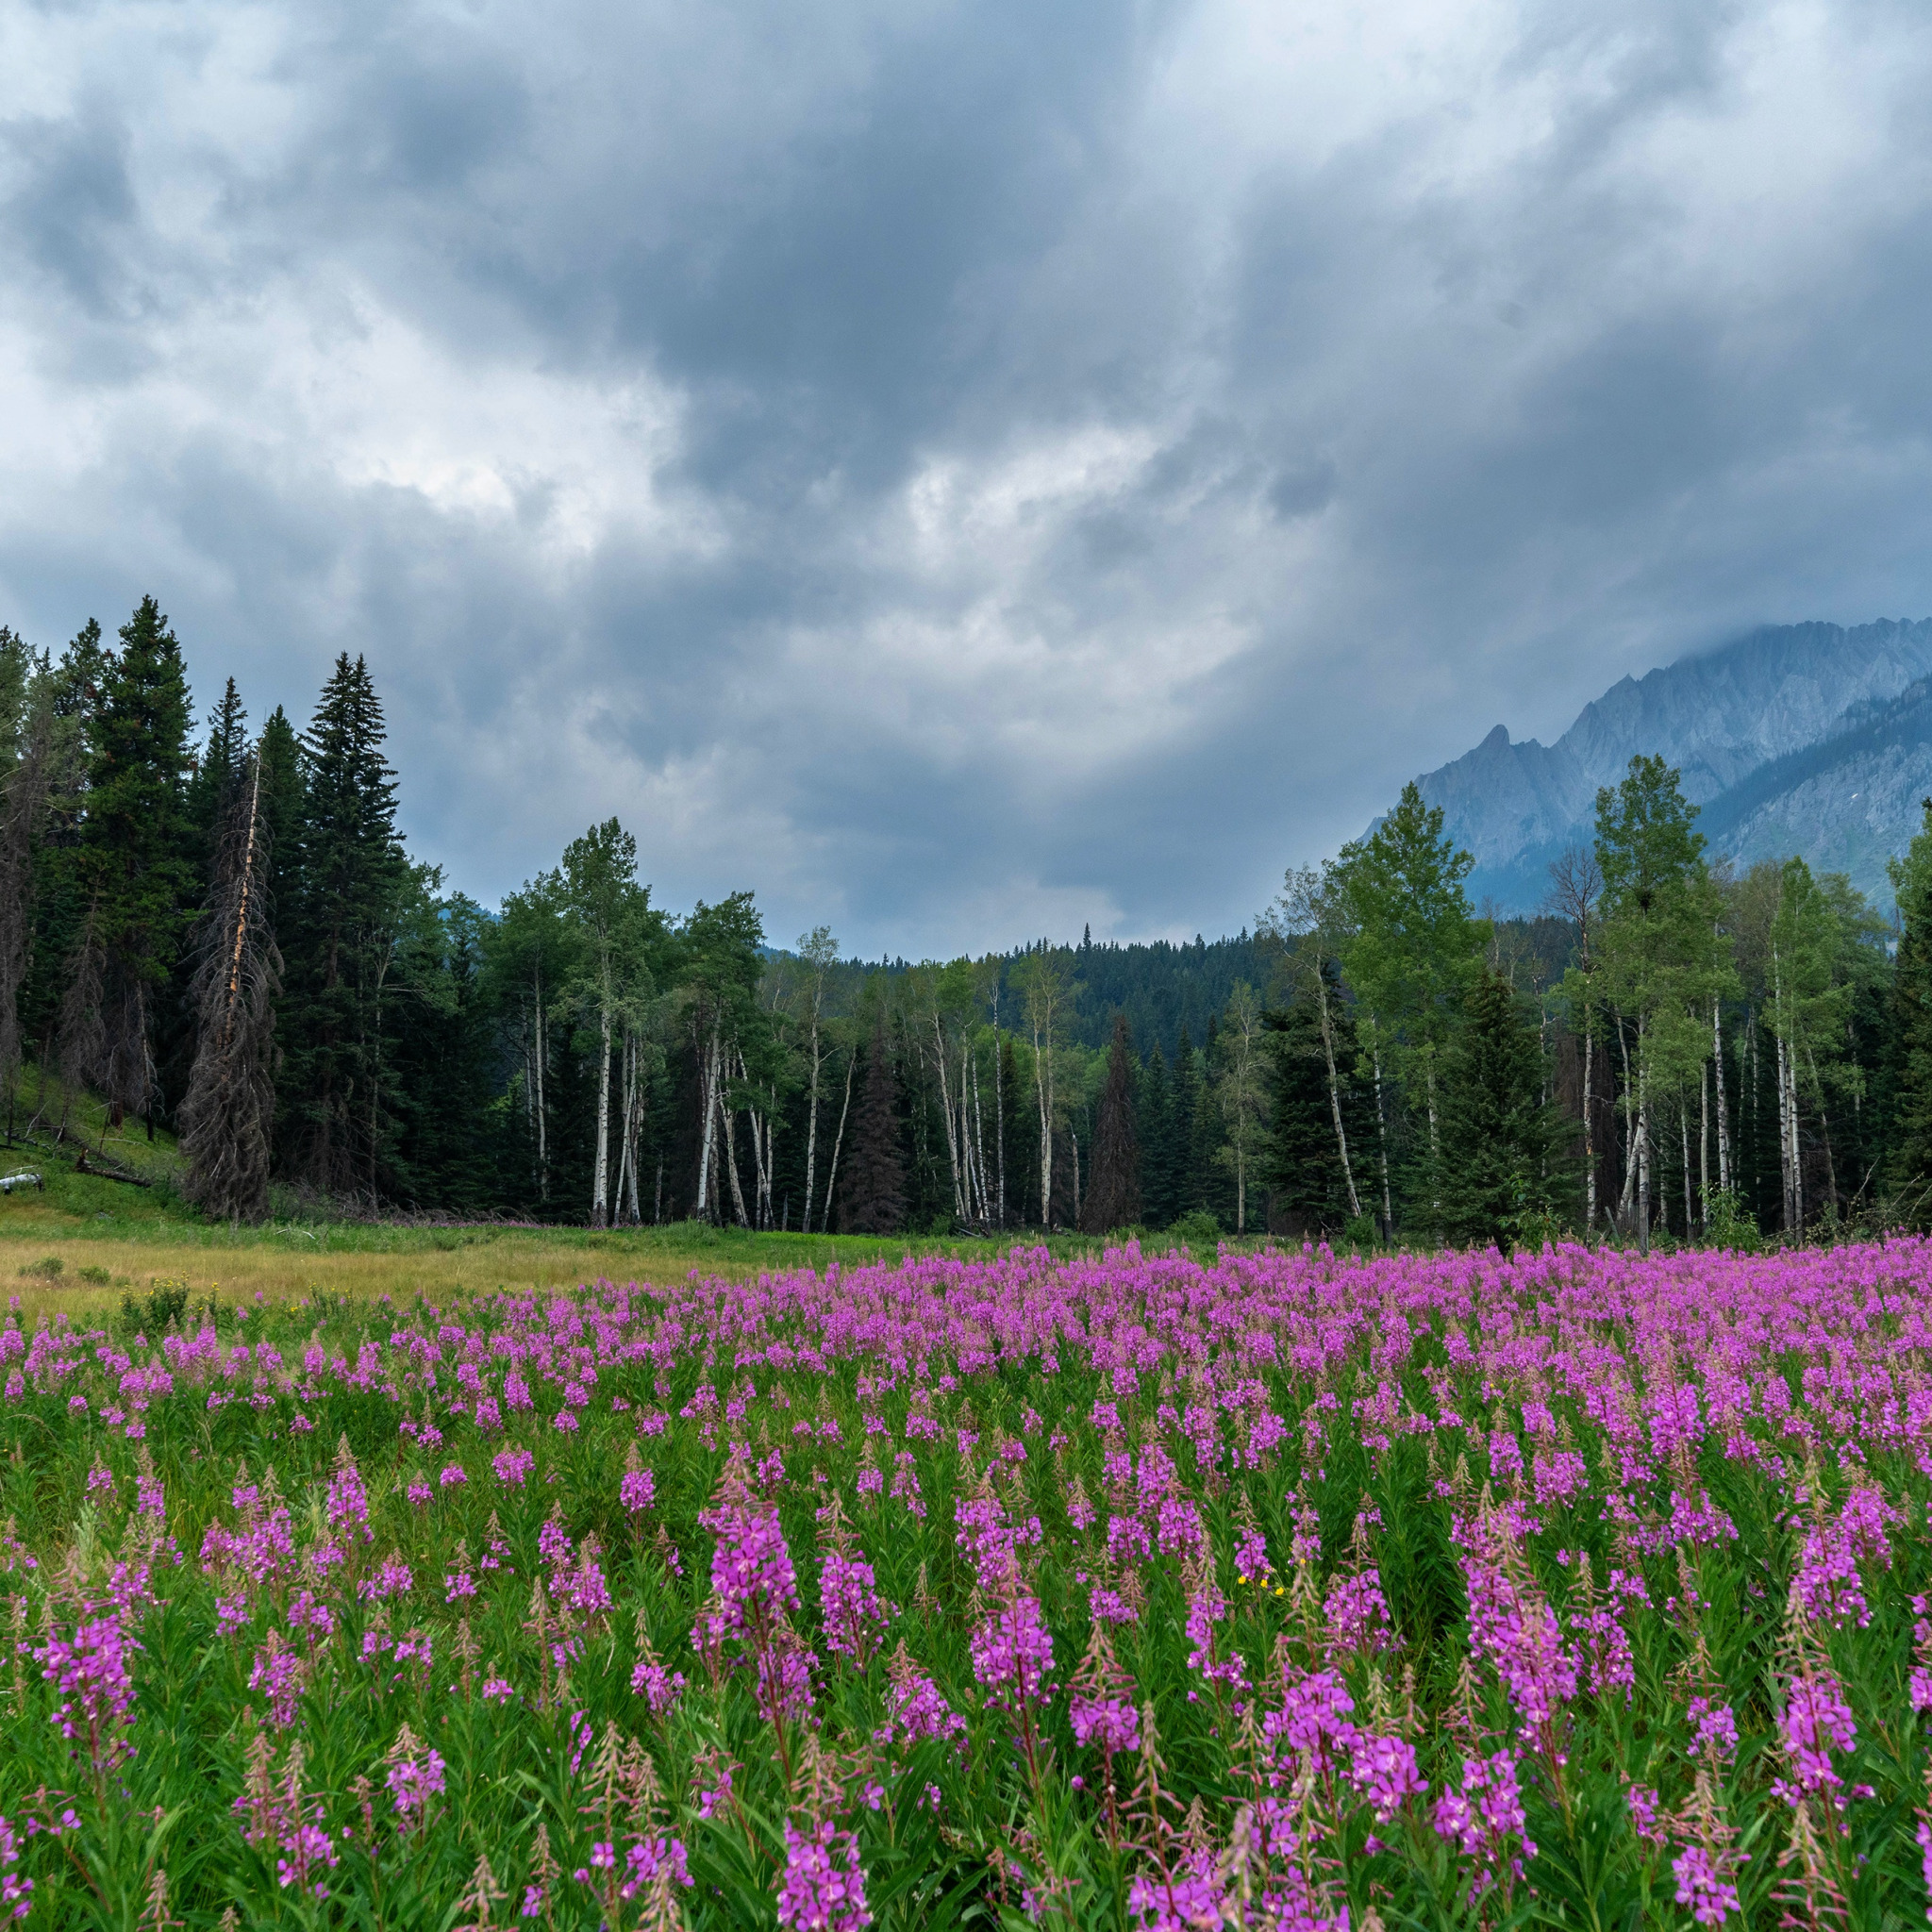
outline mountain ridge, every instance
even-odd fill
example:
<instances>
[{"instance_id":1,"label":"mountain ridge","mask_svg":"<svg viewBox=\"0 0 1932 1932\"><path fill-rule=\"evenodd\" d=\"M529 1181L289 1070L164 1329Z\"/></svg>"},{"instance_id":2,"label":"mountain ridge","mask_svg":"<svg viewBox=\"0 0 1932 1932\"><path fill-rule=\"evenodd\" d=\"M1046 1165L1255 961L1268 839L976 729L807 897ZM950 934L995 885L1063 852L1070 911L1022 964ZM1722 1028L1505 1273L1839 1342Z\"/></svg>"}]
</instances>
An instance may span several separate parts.
<instances>
[{"instance_id":1,"label":"mountain ridge","mask_svg":"<svg viewBox=\"0 0 1932 1932\"><path fill-rule=\"evenodd\" d=\"M1619 681L1588 704L1555 743L1512 740L1500 724L1469 752L1418 779L1424 799L1444 809L1446 830L1475 858L1471 894L1510 911L1533 910L1546 895L1548 861L1567 846L1592 837L1595 791L1620 778L1636 752L1661 754L1677 768L1715 857L1742 865L1800 851L1816 869L1845 871L1875 900L1889 900L1885 860L1907 844L1920 823L1919 799L1932 788L1932 620L1883 620L1850 628L1823 622L1760 627L1739 640Z\"/></svg>"}]
</instances>

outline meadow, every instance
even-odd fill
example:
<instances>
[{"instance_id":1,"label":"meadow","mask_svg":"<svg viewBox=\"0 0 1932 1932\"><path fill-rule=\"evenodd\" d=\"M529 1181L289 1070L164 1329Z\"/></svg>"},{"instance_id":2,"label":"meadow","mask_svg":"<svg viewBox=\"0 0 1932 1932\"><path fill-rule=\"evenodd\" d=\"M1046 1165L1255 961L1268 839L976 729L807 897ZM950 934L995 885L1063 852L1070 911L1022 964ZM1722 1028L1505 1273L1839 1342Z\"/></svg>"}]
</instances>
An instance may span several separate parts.
<instances>
[{"instance_id":1,"label":"meadow","mask_svg":"<svg viewBox=\"0 0 1932 1932\"><path fill-rule=\"evenodd\" d=\"M1901 1241L1763 1255L1589 1251L1338 1258L1324 1251L966 1256L436 1297L154 1293L99 1311L22 1301L0 1332L0 1559L12 1634L0 1778L0 1910L46 1927L942 1927L1900 1925L1927 1911L1932 1244Z\"/></svg>"}]
</instances>

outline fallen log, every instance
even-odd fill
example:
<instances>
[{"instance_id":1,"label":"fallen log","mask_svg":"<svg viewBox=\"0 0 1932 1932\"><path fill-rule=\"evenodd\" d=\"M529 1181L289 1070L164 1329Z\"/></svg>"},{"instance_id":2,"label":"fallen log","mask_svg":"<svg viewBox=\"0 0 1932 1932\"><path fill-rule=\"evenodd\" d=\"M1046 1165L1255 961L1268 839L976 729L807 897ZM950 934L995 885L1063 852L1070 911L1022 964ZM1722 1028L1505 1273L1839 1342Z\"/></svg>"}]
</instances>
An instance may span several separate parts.
<instances>
[{"instance_id":1,"label":"fallen log","mask_svg":"<svg viewBox=\"0 0 1932 1932\"><path fill-rule=\"evenodd\" d=\"M90 1161L84 1149L76 1158L75 1174L89 1174L143 1188L151 1187L151 1182L145 1177L112 1166Z\"/></svg>"},{"instance_id":2,"label":"fallen log","mask_svg":"<svg viewBox=\"0 0 1932 1932\"><path fill-rule=\"evenodd\" d=\"M44 1191L44 1181L38 1173L24 1172L7 1176L0 1176L0 1193L8 1193L17 1188L30 1185Z\"/></svg>"}]
</instances>

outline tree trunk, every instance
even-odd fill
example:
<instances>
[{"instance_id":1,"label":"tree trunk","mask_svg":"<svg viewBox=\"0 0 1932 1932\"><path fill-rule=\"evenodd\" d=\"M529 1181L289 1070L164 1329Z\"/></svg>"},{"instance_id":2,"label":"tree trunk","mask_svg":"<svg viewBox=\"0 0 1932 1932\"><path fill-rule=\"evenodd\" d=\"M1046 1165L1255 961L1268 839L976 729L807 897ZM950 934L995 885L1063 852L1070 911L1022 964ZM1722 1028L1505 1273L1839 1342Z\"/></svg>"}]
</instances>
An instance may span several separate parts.
<instances>
[{"instance_id":1,"label":"tree trunk","mask_svg":"<svg viewBox=\"0 0 1932 1932\"><path fill-rule=\"evenodd\" d=\"M1731 1186L1727 1106L1720 1002L1712 996L1713 1056L1715 1066L1717 1148L1718 1158L1719 1189L1727 1192Z\"/></svg>"},{"instance_id":2,"label":"tree trunk","mask_svg":"<svg viewBox=\"0 0 1932 1932\"><path fill-rule=\"evenodd\" d=\"M1637 1117L1638 1198L1640 1253L1648 1256L1652 1190L1648 1071L1643 1059L1644 1021L1640 1017L1638 1028L1638 1062L1639 1102Z\"/></svg>"},{"instance_id":3,"label":"tree trunk","mask_svg":"<svg viewBox=\"0 0 1932 1932\"><path fill-rule=\"evenodd\" d=\"M935 1066L939 1079L942 1116L944 1120L956 1220L962 1222L968 1219L962 1185L959 1137L952 1104L946 1066L947 1057L945 1041L940 1013L936 1005L932 1017L935 1033Z\"/></svg>"},{"instance_id":4,"label":"tree trunk","mask_svg":"<svg viewBox=\"0 0 1932 1932\"><path fill-rule=\"evenodd\" d=\"M1318 963L1316 973L1316 987L1333 1123L1352 1215L1358 1220L1362 1210L1353 1173L1341 1102L1325 980Z\"/></svg>"},{"instance_id":5,"label":"tree trunk","mask_svg":"<svg viewBox=\"0 0 1932 1932\"><path fill-rule=\"evenodd\" d=\"M1392 1192L1390 1165L1382 1072L1378 1046L1373 1056L1374 1094L1379 1141L1380 1175L1384 1199L1384 1239L1393 1240Z\"/></svg>"},{"instance_id":6,"label":"tree trunk","mask_svg":"<svg viewBox=\"0 0 1932 1932\"><path fill-rule=\"evenodd\" d=\"M1709 1167L1710 1093L1709 1066L1707 1062L1700 1076L1699 1224L1701 1229L1707 1232L1709 1221Z\"/></svg>"},{"instance_id":7,"label":"tree trunk","mask_svg":"<svg viewBox=\"0 0 1932 1932\"><path fill-rule=\"evenodd\" d=\"M1597 1166L1593 1127L1593 1007L1586 996L1582 1112L1583 1118L1586 1179L1586 1232L1593 1237L1597 1211Z\"/></svg>"},{"instance_id":8,"label":"tree trunk","mask_svg":"<svg viewBox=\"0 0 1932 1932\"><path fill-rule=\"evenodd\" d=\"M709 1217L713 1191L713 1155L717 1111L717 1089L720 1051L718 1024L715 1021L712 1035L705 1053L701 1081L703 1119L694 1218L704 1219Z\"/></svg>"},{"instance_id":9,"label":"tree trunk","mask_svg":"<svg viewBox=\"0 0 1932 1932\"><path fill-rule=\"evenodd\" d=\"M822 1226L829 1229L831 1204L835 1196L836 1178L849 1108L857 1054L856 1047L849 1055L842 1104L828 1171Z\"/></svg>"},{"instance_id":10,"label":"tree trunk","mask_svg":"<svg viewBox=\"0 0 1932 1932\"><path fill-rule=\"evenodd\" d=\"M1036 1091L1041 1135L1041 1200L1043 1226L1051 1227L1051 1191L1053 1158L1051 1117L1052 1113L1052 1099L1048 1056L1041 1050L1038 1026L1034 1030Z\"/></svg>"},{"instance_id":11,"label":"tree trunk","mask_svg":"<svg viewBox=\"0 0 1932 1932\"><path fill-rule=\"evenodd\" d=\"M607 998L600 1006L600 1030L598 1091L591 1222L593 1227L602 1228L608 1224L609 1104L611 1040L611 1009Z\"/></svg>"},{"instance_id":12,"label":"tree trunk","mask_svg":"<svg viewBox=\"0 0 1932 1932\"><path fill-rule=\"evenodd\" d=\"M547 1013L543 1003L541 963L535 969L536 1052L536 1124L538 1175L540 1201L548 1204L547 1110L545 1093L545 1074L547 1062Z\"/></svg>"},{"instance_id":13,"label":"tree trunk","mask_svg":"<svg viewBox=\"0 0 1932 1932\"><path fill-rule=\"evenodd\" d=\"M811 1068L808 1105L806 1192L800 1231L810 1233L816 1173L816 1151L821 1079L821 1041L817 996L814 1000L809 1043Z\"/></svg>"},{"instance_id":14,"label":"tree trunk","mask_svg":"<svg viewBox=\"0 0 1932 1932\"><path fill-rule=\"evenodd\" d=\"M1003 1091L1003 1057L1001 1037L997 1024L995 1004L993 1045L993 1061L995 1079L995 1143L998 1195L997 1224L1003 1231L1007 1224L1007 1191L1005 1162L1005 1123Z\"/></svg>"},{"instance_id":15,"label":"tree trunk","mask_svg":"<svg viewBox=\"0 0 1932 1932\"><path fill-rule=\"evenodd\" d=\"M722 1117L724 1131L724 1165L729 1181L733 1206L740 1226L749 1228L750 1221L745 1208L735 1149L734 1112L725 1104L722 1090L724 1082L721 1078L717 1091L717 1102Z\"/></svg>"},{"instance_id":16,"label":"tree trunk","mask_svg":"<svg viewBox=\"0 0 1932 1932\"><path fill-rule=\"evenodd\" d=\"M1679 1099L1681 1175L1684 1210L1684 1233L1686 1241L1690 1241L1693 1224L1688 1136L1688 1104Z\"/></svg>"}]
</instances>

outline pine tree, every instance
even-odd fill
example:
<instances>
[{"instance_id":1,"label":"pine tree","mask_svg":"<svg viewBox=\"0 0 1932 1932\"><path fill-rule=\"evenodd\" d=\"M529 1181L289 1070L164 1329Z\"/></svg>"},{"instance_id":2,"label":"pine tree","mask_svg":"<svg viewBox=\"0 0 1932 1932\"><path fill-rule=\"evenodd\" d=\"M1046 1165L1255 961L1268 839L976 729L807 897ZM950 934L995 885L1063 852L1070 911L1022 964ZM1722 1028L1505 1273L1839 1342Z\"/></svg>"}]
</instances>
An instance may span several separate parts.
<instances>
[{"instance_id":1,"label":"pine tree","mask_svg":"<svg viewBox=\"0 0 1932 1932\"><path fill-rule=\"evenodd\" d=\"M1220 1015L1214 1014L1208 1018L1205 1042L1198 1063L1198 1083L1187 1155L1187 1169L1183 1191L1183 1211L1203 1210L1212 1214L1224 1228L1232 1228L1235 1219L1234 1175L1219 1158L1227 1137L1227 1124L1215 1082L1222 1058Z\"/></svg>"},{"instance_id":2,"label":"pine tree","mask_svg":"<svg viewBox=\"0 0 1932 1932\"><path fill-rule=\"evenodd\" d=\"M906 1214L906 1178L900 1134L898 1084L890 1058L884 1017L879 1015L868 1050L861 1091L856 1111L841 1204L841 1229L847 1233L893 1234L904 1228Z\"/></svg>"},{"instance_id":3,"label":"pine tree","mask_svg":"<svg viewBox=\"0 0 1932 1932\"><path fill-rule=\"evenodd\" d=\"M1141 1075L1137 1121L1141 1145L1143 1197L1142 1211L1147 1224L1158 1229L1166 1225L1174 1213L1169 1194L1172 1087L1167 1062L1157 1043L1150 1051Z\"/></svg>"},{"instance_id":4,"label":"pine tree","mask_svg":"<svg viewBox=\"0 0 1932 1932\"><path fill-rule=\"evenodd\" d=\"M1268 1106L1269 1126L1261 1146L1260 1177L1270 1190L1272 1209L1300 1235L1332 1235L1343 1228L1353 1214L1333 1114L1339 1098L1347 1142L1357 1147L1374 1144L1373 1100L1357 1072L1357 1051L1352 1016L1336 993L1331 967L1326 971L1331 1037L1338 1091L1332 1093L1315 990L1310 986L1284 1010L1269 1013Z\"/></svg>"},{"instance_id":5,"label":"pine tree","mask_svg":"<svg viewBox=\"0 0 1932 1932\"><path fill-rule=\"evenodd\" d=\"M384 1065L381 996L396 929L414 883L394 824L396 778L381 751L385 736L382 710L363 660L340 657L301 746L305 777L294 907L277 909L287 955L294 963L288 976L281 1141L289 1167L296 1176L325 1191L375 1196L380 1191L392 1077Z\"/></svg>"},{"instance_id":6,"label":"pine tree","mask_svg":"<svg viewBox=\"0 0 1932 1932\"><path fill-rule=\"evenodd\" d=\"M1567 1163L1557 1152L1568 1129L1543 1097L1543 1073L1538 1033L1507 980L1486 970L1465 998L1461 1024L1441 1065L1440 1130L1441 1173L1428 1176L1427 1189L1440 1200L1442 1226L1452 1241L1507 1246L1521 1237L1531 1216L1549 1213L1566 1193Z\"/></svg>"},{"instance_id":7,"label":"pine tree","mask_svg":"<svg viewBox=\"0 0 1932 1932\"><path fill-rule=\"evenodd\" d=\"M120 633L121 649L108 663L102 680L80 858L91 910L82 945L100 957L79 959L75 980L101 987L98 1023L82 1017L70 1032L72 1066L103 1088L115 1124L127 1110L145 1114L151 1134L157 1099L153 1041L157 994L166 984L193 906L193 878L185 809L191 709L179 645L152 596L145 598Z\"/></svg>"},{"instance_id":8,"label":"pine tree","mask_svg":"<svg viewBox=\"0 0 1932 1932\"><path fill-rule=\"evenodd\" d=\"M1187 1025L1182 1024L1174 1063L1166 1165L1163 1189L1166 1220L1170 1224L1203 1205L1191 1184L1198 1116L1204 1101L1205 1082L1199 1055L1193 1045Z\"/></svg>"},{"instance_id":9,"label":"pine tree","mask_svg":"<svg viewBox=\"0 0 1932 1932\"><path fill-rule=\"evenodd\" d=\"M1903 858L1890 867L1901 926L1896 953L1886 1075L1889 1148L1886 1163L1886 1191L1897 1220L1917 1228L1932 1224L1932 798L1923 801L1923 823Z\"/></svg>"},{"instance_id":10,"label":"pine tree","mask_svg":"<svg viewBox=\"0 0 1932 1932\"><path fill-rule=\"evenodd\" d=\"M1019 1072L1013 1034L1002 1032L998 1108L1000 1141L997 1157L1004 1166L996 1169L996 1176L1003 1174L1003 1225L1026 1224L1035 1218L1026 1212L1038 1186L1037 1129Z\"/></svg>"},{"instance_id":11,"label":"pine tree","mask_svg":"<svg viewBox=\"0 0 1932 1932\"><path fill-rule=\"evenodd\" d=\"M212 887L202 928L199 962L192 989L198 1024L195 1056L180 1114L181 1150L188 1164L184 1192L203 1212L220 1220L258 1222L267 1215L274 1108L274 1004L280 988L281 958L275 944L268 910L269 833L262 807L261 763L250 758L233 787L214 854Z\"/></svg>"},{"instance_id":12,"label":"pine tree","mask_svg":"<svg viewBox=\"0 0 1932 1932\"><path fill-rule=\"evenodd\" d=\"M8 1134L11 1136L16 1076L22 1061L22 997L31 964L35 917L35 858L52 779L53 743L52 681L45 657L37 658L11 631L0 627L0 723L6 738L0 748L0 1094L5 1096Z\"/></svg>"},{"instance_id":13,"label":"pine tree","mask_svg":"<svg viewBox=\"0 0 1932 1932\"><path fill-rule=\"evenodd\" d=\"M217 850L232 812L236 791L243 782L253 785L252 756L246 735L246 716L233 677L229 677L210 722L209 738L186 789L186 817L195 840L205 882L210 878Z\"/></svg>"},{"instance_id":14,"label":"pine tree","mask_svg":"<svg viewBox=\"0 0 1932 1932\"><path fill-rule=\"evenodd\" d=\"M1102 1234L1138 1223L1141 1217L1140 1149L1137 1141L1131 1058L1125 1015L1117 1013L1094 1139L1090 1176L1082 1198L1082 1226L1090 1233Z\"/></svg>"}]
</instances>

